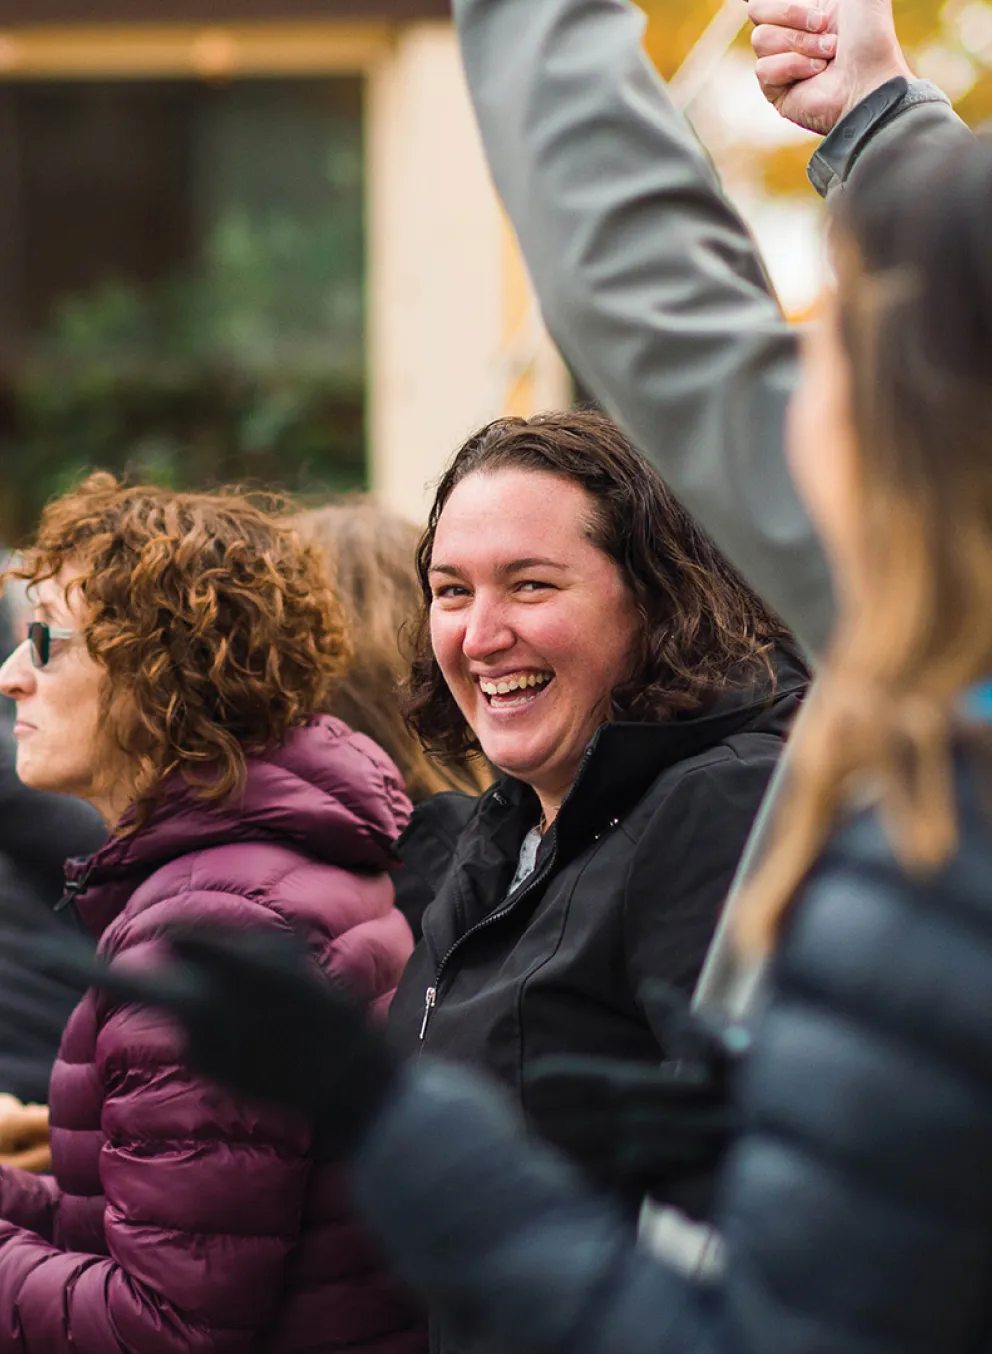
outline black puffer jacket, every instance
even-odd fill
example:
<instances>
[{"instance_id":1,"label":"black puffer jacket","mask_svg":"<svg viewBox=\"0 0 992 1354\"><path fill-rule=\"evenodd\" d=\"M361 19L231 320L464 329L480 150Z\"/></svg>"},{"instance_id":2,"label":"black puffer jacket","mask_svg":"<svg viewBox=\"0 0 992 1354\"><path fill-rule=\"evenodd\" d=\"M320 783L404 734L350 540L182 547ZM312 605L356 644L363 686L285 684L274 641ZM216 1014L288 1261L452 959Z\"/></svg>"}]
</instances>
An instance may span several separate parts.
<instances>
[{"instance_id":1,"label":"black puffer jacket","mask_svg":"<svg viewBox=\"0 0 992 1354\"><path fill-rule=\"evenodd\" d=\"M490 1070L522 1101L524 1065L545 1055L570 1051L656 1061L659 1047L637 993L647 978L660 978L689 992L695 982L747 836L804 690L807 676L799 664L783 655L777 663L777 690L772 698L767 685L728 696L710 715L662 724L602 725L586 750L580 772L541 848L534 873L507 898L523 837L538 822L538 803L531 789L505 776L483 795L463 832L438 896L424 915L424 939L413 953L390 1012L391 1039L406 1056L419 1050Z\"/></svg>"},{"instance_id":2,"label":"black puffer jacket","mask_svg":"<svg viewBox=\"0 0 992 1354\"><path fill-rule=\"evenodd\" d=\"M404 1272L440 1307L486 1338L486 1348L522 1354L971 1354L992 1347L992 836L989 775L960 767L962 834L957 856L936 877L909 879L896 864L874 816L862 813L838 835L810 875L773 969L769 1003L741 1089L747 1129L724 1169L718 1223L726 1238L724 1277L704 1287L689 1284L633 1245L620 1213L588 1193L560 1160L525 1146L513 1117L486 1088L429 1062L408 1076L365 1144L355 1171L356 1198L391 1246Z\"/></svg>"},{"instance_id":3,"label":"black puffer jacket","mask_svg":"<svg viewBox=\"0 0 992 1354\"><path fill-rule=\"evenodd\" d=\"M19 781L14 770L15 746L7 728L0 725L0 1090L28 1101L47 1101L49 1077L65 1022L82 994L82 989L36 971L24 946L25 932L55 924L72 925L68 917L53 918L53 910L63 891L63 864L68 857L91 854L105 840L105 831L97 813L80 801L30 790Z\"/></svg>"}]
</instances>

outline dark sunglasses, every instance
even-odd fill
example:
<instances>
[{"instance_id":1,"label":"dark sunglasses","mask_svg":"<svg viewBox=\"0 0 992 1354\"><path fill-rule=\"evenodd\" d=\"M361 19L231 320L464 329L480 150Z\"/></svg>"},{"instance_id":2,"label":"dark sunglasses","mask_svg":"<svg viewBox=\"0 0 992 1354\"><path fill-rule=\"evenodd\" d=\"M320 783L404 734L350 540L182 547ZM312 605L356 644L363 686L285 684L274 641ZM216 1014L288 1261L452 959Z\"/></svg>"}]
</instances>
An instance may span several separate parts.
<instances>
[{"instance_id":1,"label":"dark sunglasses","mask_svg":"<svg viewBox=\"0 0 992 1354\"><path fill-rule=\"evenodd\" d=\"M49 664L52 641L69 641L78 633L72 629L53 627L44 622L35 621L28 624L27 631L32 665L37 669L43 669Z\"/></svg>"}]
</instances>

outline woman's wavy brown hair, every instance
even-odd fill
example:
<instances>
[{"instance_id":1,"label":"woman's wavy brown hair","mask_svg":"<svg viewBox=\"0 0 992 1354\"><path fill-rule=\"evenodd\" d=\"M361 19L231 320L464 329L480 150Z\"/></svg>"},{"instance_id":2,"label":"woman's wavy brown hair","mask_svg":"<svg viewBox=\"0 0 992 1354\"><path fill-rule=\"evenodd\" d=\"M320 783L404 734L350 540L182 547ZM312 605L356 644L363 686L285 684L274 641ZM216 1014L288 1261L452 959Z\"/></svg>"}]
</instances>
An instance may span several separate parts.
<instances>
[{"instance_id":1,"label":"woman's wavy brown hair","mask_svg":"<svg viewBox=\"0 0 992 1354\"><path fill-rule=\"evenodd\" d=\"M468 476L514 469L553 475L580 486L589 497L589 539L617 565L641 616L640 640L628 674L611 694L609 720L660 721L706 710L728 691L764 680L773 688L770 656L776 643L791 645L786 628L762 603L613 422L597 411L576 411L497 420L483 428L463 445L440 481L417 557L422 603L406 712L425 745L437 756L461 757L479 747L445 682L430 646L429 615L432 597L429 572L438 523L453 489Z\"/></svg>"},{"instance_id":2,"label":"woman's wavy brown hair","mask_svg":"<svg viewBox=\"0 0 992 1354\"><path fill-rule=\"evenodd\" d=\"M377 742L390 755L402 773L409 796L415 805L446 789L479 794L492 779L482 758L451 759L443 763L428 755L404 719L401 708L401 691L409 672L411 657L411 633L419 618L421 595L415 559L422 530L365 495L352 495L299 515L294 521L299 533L321 551L334 590L349 620L355 651L346 675L335 686L326 709Z\"/></svg>"},{"instance_id":3,"label":"woman's wavy brown hair","mask_svg":"<svg viewBox=\"0 0 992 1354\"><path fill-rule=\"evenodd\" d=\"M989 750L990 730L963 718L961 703L968 686L992 677L992 256L992 143L979 140L955 149L892 157L849 189L836 224L839 334L848 359L855 458L857 581L845 592L837 629L796 743L792 784L772 848L742 908L741 939L751 951L772 945L787 907L838 819L851 803L875 800L896 854L907 871L933 871L948 859L958 841L951 754L958 737Z\"/></svg>"},{"instance_id":4,"label":"woman's wavy brown hair","mask_svg":"<svg viewBox=\"0 0 992 1354\"><path fill-rule=\"evenodd\" d=\"M98 472L45 508L35 542L24 551L10 574L34 584L57 576L66 565L80 574L70 588L82 603L82 628L89 654L107 672L102 694L102 725L134 768L135 815L128 815L128 831L144 824L169 778L178 773L205 803L223 800L242 787L248 757L278 743L327 703L329 690L345 668L350 651L345 620L329 586L318 554L275 516L272 501L258 502L238 492L180 493L150 486L121 484L110 474Z\"/></svg>"}]
</instances>

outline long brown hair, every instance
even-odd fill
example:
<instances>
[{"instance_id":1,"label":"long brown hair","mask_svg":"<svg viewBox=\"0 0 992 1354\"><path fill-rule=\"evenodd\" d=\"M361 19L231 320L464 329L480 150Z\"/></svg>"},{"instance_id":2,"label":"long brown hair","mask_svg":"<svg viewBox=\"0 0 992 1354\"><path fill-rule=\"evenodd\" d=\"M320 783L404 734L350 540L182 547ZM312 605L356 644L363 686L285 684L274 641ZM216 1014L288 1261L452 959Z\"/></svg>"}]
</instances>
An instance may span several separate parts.
<instances>
[{"instance_id":1,"label":"long brown hair","mask_svg":"<svg viewBox=\"0 0 992 1354\"><path fill-rule=\"evenodd\" d=\"M371 496L352 495L295 517L296 529L322 553L335 594L349 617L354 653L347 671L331 692L325 709L375 740L391 756L402 773L411 800L416 804L440 791L455 789L475 794L487 787L491 778L483 759L466 757L442 762L428 756L403 718L401 691L408 673L411 656L408 631L416 624L421 602L415 559L421 531L403 518L381 507Z\"/></svg>"},{"instance_id":2,"label":"long brown hair","mask_svg":"<svg viewBox=\"0 0 992 1354\"><path fill-rule=\"evenodd\" d=\"M992 212L992 146L979 140L956 151L893 158L848 194L836 224L839 328L850 369L860 561L858 584L844 602L835 635L795 749L793 782L771 851L742 909L741 938L748 949L769 947L791 898L846 806L868 795L877 803L894 850L907 871L931 871L946 861L958 841L951 758L955 738L965 730L958 707L963 691L992 673L992 257L988 235ZM989 738L973 725L971 739Z\"/></svg>"},{"instance_id":3,"label":"long brown hair","mask_svg":"<svg viewBox=\"0 0 992 1354\"><path fill-rule=\"evenodd\" d=\"M460 756L478 746L442 675L431 648L429 627L431 558L439 520L454 487L469 475L512 468L552 474L580 486L590 498L589 540L617 564L640 615L639 641L630 672L611 694L609 719L652 722L705 710L729 689L763 680L772 688L770 654L776 642L789 642L784 625L771 614L614 423L596 411L577 411L498 420L481 429L459 450L439 484L417 558L422 604L407 714L426 746L442 756Z\"/></svg>"}]
</instances>

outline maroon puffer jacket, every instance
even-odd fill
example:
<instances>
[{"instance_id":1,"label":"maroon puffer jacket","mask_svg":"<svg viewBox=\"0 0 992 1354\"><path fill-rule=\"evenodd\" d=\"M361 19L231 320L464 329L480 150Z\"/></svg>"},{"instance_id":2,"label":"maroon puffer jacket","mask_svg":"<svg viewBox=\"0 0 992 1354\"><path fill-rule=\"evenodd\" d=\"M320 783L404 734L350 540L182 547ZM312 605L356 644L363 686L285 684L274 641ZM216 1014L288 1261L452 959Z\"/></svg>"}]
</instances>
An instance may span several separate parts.
<instances>
[{"instance_id":1,"label":"maroon puffer jacket","mask_svg":"<svg viewBox=\"0 0 992 1354\"><path fill-rule=\"evenodd\" d=\"M378 1254L350 1215L340 1172L314 1162L307 1123L285 1113L237 1101L183 1068L180 1037L168 1019L150 1010L118 1005L89 991L69 1020L51 1082L53 1178L38 1179L7 1168L0 1177L0 1352L96 1354L279 1353L342 1349L392 1354L418 1354L426 1345L419 1307L384 1271ZM226 808L206 808L181 791L166 798L144 830L112 841L89 861L70 868L79 915L101 939L101 951L140 964L152 963L168 926L197 921L305 934L318 962L375 1008L387 1005L412 946L408 925L393 906L392 847L410 812L396 769L375 743L324 716L292 734L282 749L251 762L243 801Z\"/></svg>"}]
</instances>

